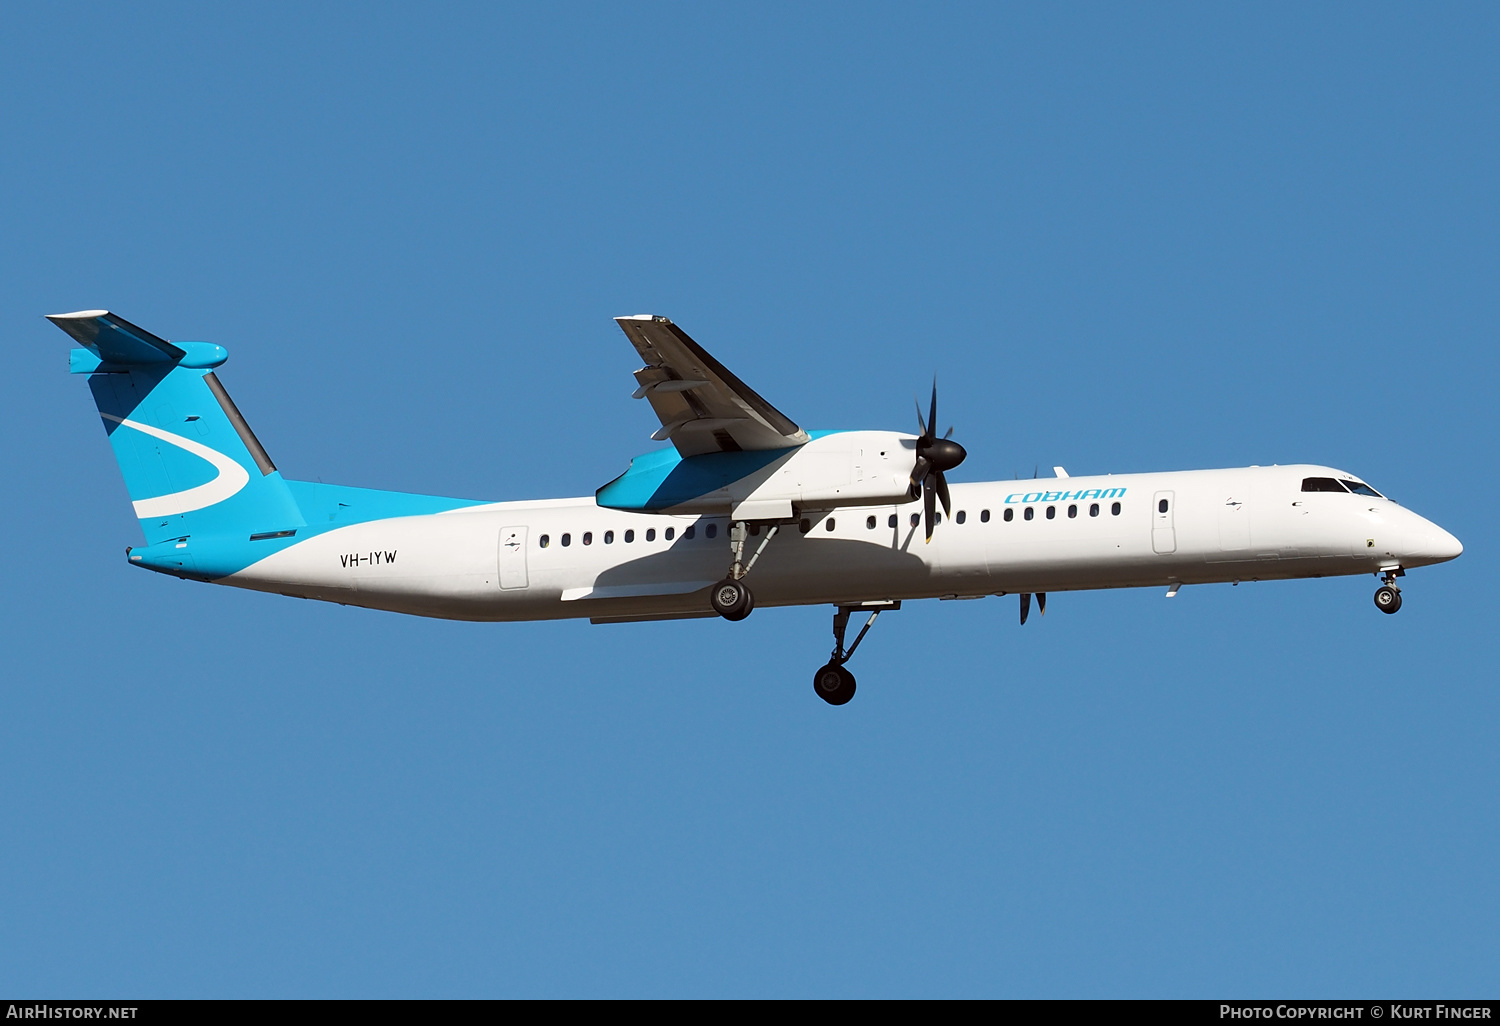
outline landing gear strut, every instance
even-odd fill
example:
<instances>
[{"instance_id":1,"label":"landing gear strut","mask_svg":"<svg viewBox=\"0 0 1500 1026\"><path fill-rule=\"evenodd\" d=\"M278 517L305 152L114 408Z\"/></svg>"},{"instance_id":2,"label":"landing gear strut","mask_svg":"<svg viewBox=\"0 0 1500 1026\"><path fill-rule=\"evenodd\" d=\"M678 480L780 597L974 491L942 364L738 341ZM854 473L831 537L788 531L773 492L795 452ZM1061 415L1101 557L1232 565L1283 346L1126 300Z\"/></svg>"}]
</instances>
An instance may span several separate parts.
<instances>
[{"instance_id":1,"label":"landing gear strut","mask_svg":"<svg viewBox=\"0 0 1500 1026\"><path fill-rule=\"evenodd\" d=\"M1388 569L1383 571L1382 576L1385 583L1374 593L1374 601L1378 609L1387 614L1395 614L1402 606L1401 590L1395 585L1396 578L1401 575L1400 569Z\"/></svg>"},{"instance_id":2,"label":"landing gear strut","mask_svg":"<svg viewBox=\"0 0 1500 1026\"><path fill-rule=\"evenodd\" d=\"M834 616L833 629L835 644L830 661L814 674L814 689L818 696L832 705L843 705L853 698L856 688L855 676L843 666L849 660L882 611L900 609L899 601L872 606L838 606ZM852 644L845 650L844 642L851 612L867 610L871 613Z\"/></svg>"},{"instance_id":3,"label":"landing gear strut","mask_svg":"<svg viewBox=\"0 0 1500 1026\"><path fill-rule=\"evenodd\" d=\"M743 580L750 571L779 529L779 525L772 524L747 563L743 559L746 537L750 529L745 521L736 521L729 530L733 560L729 574L724 580L715 585L710 594L710 601L713 608L720 616L732 621L743 620L754 609L754 596Z\"/></svg>"}]
</instances>

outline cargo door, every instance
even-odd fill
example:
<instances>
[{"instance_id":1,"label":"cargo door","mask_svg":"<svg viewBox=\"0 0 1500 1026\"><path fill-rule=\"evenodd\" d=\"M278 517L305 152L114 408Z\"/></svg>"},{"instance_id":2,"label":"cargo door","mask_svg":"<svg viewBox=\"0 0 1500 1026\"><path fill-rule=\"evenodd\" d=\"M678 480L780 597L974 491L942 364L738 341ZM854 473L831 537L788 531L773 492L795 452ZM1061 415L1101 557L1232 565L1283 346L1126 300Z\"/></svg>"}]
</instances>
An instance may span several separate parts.
<instances>
[{"instance_id":1,"label":"cargo door","mask_svg":"<svg viewBox=\"0 0 1500 1026\"><path fill-rule=\"evenodd\" d=\"M1242 482L1234 481L1219 508L1218 520L1220 551L1230 553L1243 553L1251 547L1249 490Z\"/></svg>"},{"instance_id":2,"label":"cargo door","mask_svg":"<svg viewBox=\"0 0 1500 1026\"><path fill-rule=\"evenodd\" d=\"M501 529L499 538L498 559L498 569L500 588L506 590L523 589L528 586L526 559L527 541L527 526L508 526Z\"/></svg>"}]
</instances>

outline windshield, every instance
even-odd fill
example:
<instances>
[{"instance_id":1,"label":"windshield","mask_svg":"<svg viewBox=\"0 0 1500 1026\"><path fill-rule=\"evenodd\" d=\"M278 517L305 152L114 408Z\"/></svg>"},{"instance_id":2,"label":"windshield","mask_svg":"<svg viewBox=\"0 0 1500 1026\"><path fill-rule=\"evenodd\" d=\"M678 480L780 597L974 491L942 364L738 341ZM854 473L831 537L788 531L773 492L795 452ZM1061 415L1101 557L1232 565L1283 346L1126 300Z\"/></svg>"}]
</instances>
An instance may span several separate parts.
<instances>
[{"instance_id":1,"label":"windshield","mask_svg":"<svg viewBox=\"0 0 1500 1026\"><path fill-rule=\"evenodd\" d=\"M1341 482L1351 491L1356 494L1379 498L1385 497L1366 484L1358 481L1348 480Z\"/></svg>"}]
</instances>

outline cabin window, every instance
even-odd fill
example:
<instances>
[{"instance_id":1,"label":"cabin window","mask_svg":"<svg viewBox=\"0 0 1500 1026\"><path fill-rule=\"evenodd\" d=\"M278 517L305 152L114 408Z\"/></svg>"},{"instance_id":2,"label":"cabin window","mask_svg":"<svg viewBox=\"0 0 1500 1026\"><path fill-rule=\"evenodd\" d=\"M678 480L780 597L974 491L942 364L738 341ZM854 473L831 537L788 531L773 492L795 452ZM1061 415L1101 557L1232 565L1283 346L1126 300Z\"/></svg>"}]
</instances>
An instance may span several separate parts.
<instances>
[{"instance_id":1,"label":"cabin window","mask_svg":"<svg viewBox=\"0 0 1500 1026\"><path fill-rule=\"evenodd\" d=\"M635 540L635 533L633 529L629 529L624 532L624 542L631 543Z\"/></svg>"},{"instance_id":2,"label":"cabin window","mask_svg":"<svg viewBox=\"0 0 1500 1026\"><path fill-rule=\"evenodd\" d=\"M1070 505L1067 510L1067 514L1070 519L1078 517L1078 507L1075 505Z\"/></svg>"},{"instance_id":3,"label":"cabin window","mask_svg":"<svg viewBox=\"0 0 1500 1026\"><path fill-rule=\"evenodd\" d=\"M1011 522L1014 518L1014 508L1005 508L1003 515L1004 522Z\"/></svg>"},{"instance_id":4,"label":"cabin window","mask_svg":"<svg viewBox=\"0 0 1500 1026\"><path fill-rule=\"evenodd\" d=\"M1310 477L1302 480L1301 492L1322 492L1345 493L1346 488L1335 479L1322 477Z\"/></svg>"},{"instance_id":5,"label":"cabin window","mask_svg":"<svg viewBox=\"0 0 1500 1026\"><path fill-rule=\"evenodd\" d=\"M1048 506L1046 509L1046 518L1050 520L1055 518L1056 514L1056 506Z\"/></svg>"},{"instance_id":6,"label":"cabin window","mask_svg":"<svg viewBox=\"0 0 1500 1026\"><path fill-rule=\"evenodd\" d=\"M1089 514L1092 517L1097 517L1100 513L1100 507L1098 503L1094 503L1090 505Z\"/></svg>"},{"instance_id":7,"label":"cabin window","mask_svg":"<svg viewBox=\"0 0 1500 1026\"><path fill-rule=\"evenodd\" d=\"M546 534L542 534L539 539L539 546L544 549L548 547L550 543L550 537Z\"/></svg>"},{"instance_id":8,"label":"cabin window","mask_svg":"<svg viewBox=\"0 0 1500 1026\"><path fill-rule=\"evenodd\" d=\"M571 542L571 535L568 533L563 533L560 538L560 544L564 547L568 547Z\"/></svg>"},{"instance_id":9,"label":"cabin window","mask_svg":"<svg viewBox=\"0 0 1500 1026\"><path fill-rule=\"evenodd\" d=\"M872 515L867 517L866 525L868 529L874 530L878 524L875 516Z\"/></svg>"},{"instance_id":10,"label":"cabin window","mask_svg":"<svg viewBox=\"0 0 1500 1026\"><path fill-rule=\"evenodd\" d=\"M1034 518L1034 508L1030 507L1026 507L1023 515L1025 520L1030 521Z\"/></svg>"},{"instance_id":11,"label":"cabin window","mask_svg":"<svg viewBox=\"0 0 1500 1026\"><path fill-rule=\"evenodd\" d=\"M582 544L586 546L591 545L593 538L592 532L585 532L582 536Z\"/></svg>"},{"instance_id":12,"label":"cabin window","mask_svg":"<svg viewBox=\"0 0 1500 1026\"><path fill-rule=\"evenodd\" d=\"M1385 497L1366 484L1357 481L1347 480L1342 483L1351 491L1356 494L1379 498Z\"/></svg>"},{"instance_id":13,"label":"cabin window","mask_svg":"<svg viewBox=\"0 0 1500 1026\"><path fill-rule=\"evenodd\" d=\"M1163 498L1158 502L1158 512L1163 514L1168 512L1169 507L1169 503L1167 499Z\"/></svg>"},{"instance_id":14,"label":"cabin window","mask_svg":"<svg viewBox=\"0 0 1500 1026\"><path fill-rule=\"evenodd\" d=\"M683 536L684 540L690 540L694 538L696 533L696 525L689 525L684 529Z\"/></svg>"},{"instance_id":15,"label":"cabin window","mask_svg":"<svg viewBox=\"0 0 1500 1026\"><path fill-rule=\"evenodd\" d=\"M835 518L829 517L825 522L825 531L831 532L835 530Z\"/></svg>"},{"instance_id":16,"label":"cabin window","mask_svg":"<svg viewBox=\"0 0 1500 1026\"><path fill-rule=\"evenodd\" d=\"M812 528L812 521L808 518L802 518L799 522L798 528L800 533L806 535Z\"/></svg>"},{"instance_id":17,"label":"cabin window","mask_svg":"<svg viewBox=\"0 0 1500 1026\"><path fill-rule=\"evenodd\" d=\"M966 511L960 510L956 515L955 519L957 523L962 524L966 522Z\"/></svg>"},{"instance_id":18,"label":"cabin window","mask_svg":"<svg viewBox=\"0 0 1500 1026\"><path fill-rule=\"evenodd\" d=\"M654 528L648 528L646 532L646 542L654 541L656 536L656 532Z\"/></svg>"},{"instance_id":19,"label":"cabin window","mask_svg":"<svg viewBox=\"0 0 1500 1026\"><path fill-rule=\"evenodd\" d=\"M705 536L710 539L715 538L717 533L717 525L714 523L710 523L706 525Z\"/></svg>"},{"instance_id":20,"label":"cabin window","mask_svg":"<svg viewBox=\"0 0 1500 1026\"><path fill-rule=\"evenodd\" d=\"M898 518L896 514L891 514L888 519L888 527L892 529L896 529L898 522Z\"/></svg>"},{"instance_id":21,"label":"cabin window","mask_svg":"<svg viewBox=\"0 0 1500 1026\"><path fill-rule=\"evenodd\" d=\"M920 514L916 513L912 513L910 516L910 527L917 527L920 522Z\"/></svg>"},{"instance_id":22,"label":"cabin window","mask_svg":"<svg viewBox=\"0 0 1500 1026\"><path fill-rule=\"evenodd\" d=\"M675 528L670 526L664 530L664 539L668 541L673 540L675 533ZM650 533L648 531L648 539Z\"/></svg>"},{"instance_id":23,"label":"cabin window","mask_svg":"<svg viewBox=\"0 0 1500 1026\"><path fill-rule=\"evenodd\" d=\"M980 519L982 523L989 523L991 516L990 511L987 509L981 510Z\"/></svg>"},{"instance_id":24,"label":"cabin window","mask_svg":"<svg viewBox=\"0 0 1500 1026\"><path fill-rule=\"evenodd\" d=\"M1111 507L1111 514L1116 516L1120 515L1122 507L1120 502L1114 502Z\"/></svg>"},{"instance_id":25,"label":"cabin window","mask_svg":"<svg viewBox=\"0 0 1500 1026\"><path fill-rule=\"evenodd\" d=\"M614 541L614 532L612 530L604 532L603 541L606 544L612 544ZM586 534L585 539L585 544L588 544L588 537Z\"/></svg>"}]
</instances>

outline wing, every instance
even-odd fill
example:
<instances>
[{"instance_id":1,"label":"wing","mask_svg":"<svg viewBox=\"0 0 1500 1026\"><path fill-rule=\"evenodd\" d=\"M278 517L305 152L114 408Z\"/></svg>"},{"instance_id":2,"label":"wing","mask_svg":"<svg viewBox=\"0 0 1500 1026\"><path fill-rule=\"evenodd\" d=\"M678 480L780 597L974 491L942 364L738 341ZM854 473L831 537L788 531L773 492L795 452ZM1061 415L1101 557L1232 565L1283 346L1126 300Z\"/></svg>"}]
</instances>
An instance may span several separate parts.
<instances>
[{"instance_id":1,"label":"wing","mask_svg":"<svg viewBox=\"0 0 1500 1026\"><path fill-rule=\"evenodd\" d=\"M794 447L809 441L809 435L736 377L666 317L648 315L615 318L646 365L634 373L639 385L634 397L647 398L663 426L651 436L657 440L671 440L682 457L725 451L766 450Z\"/></svg>"}]
</instances>

